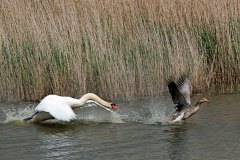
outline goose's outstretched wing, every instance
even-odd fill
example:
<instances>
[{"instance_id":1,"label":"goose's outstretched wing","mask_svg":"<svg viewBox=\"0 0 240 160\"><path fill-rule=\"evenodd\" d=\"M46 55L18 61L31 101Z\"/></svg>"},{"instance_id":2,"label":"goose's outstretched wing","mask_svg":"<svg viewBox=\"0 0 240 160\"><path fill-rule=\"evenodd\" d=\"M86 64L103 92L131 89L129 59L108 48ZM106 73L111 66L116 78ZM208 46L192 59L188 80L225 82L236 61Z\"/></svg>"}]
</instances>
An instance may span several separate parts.
<instances>
[{"instance_id":1,"label":"goose's outstretched wing","mask_svg":"<svg viewBox=\"0 0 240 160\"><path fill-rule=\"evenodd\" d=\"M190 80L186 77L188 76L182 76L177 80L176 84L177 82L177 87L178 89L185 98L185 99L189 106L190 104L191 106L191 101L190 96L192 91L190 90L192 90Z\"/></svg>"},{"instance_id":2,"label":"goose's outstretched wing","mask_svg":"<svg viewBox=\"0 0 240 160\"><path fill-rule=\"evenodd\" d=\"M177 111L181 111L182 110L189 105L185 98L185 97L180 91L181 87L180 88L179 90L179 86L181 86L180 83L181 85L180 80L177 81L180 81L176 84L172 79L169 79L168 82L168 88L170 93L172 97L173 103L176 104Z\"/></svg>"}]
</instances>

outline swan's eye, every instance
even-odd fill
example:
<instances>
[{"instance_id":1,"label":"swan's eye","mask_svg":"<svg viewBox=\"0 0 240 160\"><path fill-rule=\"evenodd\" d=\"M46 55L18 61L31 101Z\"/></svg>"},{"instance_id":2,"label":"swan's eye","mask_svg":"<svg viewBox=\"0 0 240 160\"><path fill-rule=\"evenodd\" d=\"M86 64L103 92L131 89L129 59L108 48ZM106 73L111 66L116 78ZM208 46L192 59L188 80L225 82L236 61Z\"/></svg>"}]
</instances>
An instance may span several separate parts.
<instances>
[{"instance_id":1,"label":"swan's eye","mask_svg":"<svg viewBox=\"0 0 240 160\"><path fill-rule=\"evenodd\" d=\"M112 103L111 102L111 106L116 106L116 104Z\"/></svg>"}]
</instances>

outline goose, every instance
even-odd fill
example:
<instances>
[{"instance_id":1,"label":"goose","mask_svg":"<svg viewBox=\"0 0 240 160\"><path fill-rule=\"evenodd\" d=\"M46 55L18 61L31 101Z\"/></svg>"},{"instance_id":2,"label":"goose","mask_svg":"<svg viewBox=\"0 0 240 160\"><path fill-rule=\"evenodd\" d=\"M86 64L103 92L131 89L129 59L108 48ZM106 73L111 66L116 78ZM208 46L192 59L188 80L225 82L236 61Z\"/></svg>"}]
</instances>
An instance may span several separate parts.
<instances>
[{"instance_id":1,"label":"goose","mask_svg":"<svg viewBox=\"0 0 240 160\"><path fill-rule=\"evenodd\" d=\"M211 101L206 98L203 98L198 101L197 101L195 105L191 105L191 100L190 95L191 97L192 87L190 81L187 76L181 76L175 83L174 80L172 78L168 79L168 88L172 98L173 103L176 104L175 109L170 115L170 119L174 122L175 122L188 119L199 111L200 105L201 105L206 102L207 102Z\"/></svg>"},{"instance_id":2,"label":"goose","mask_svg":"<svg viewBox=\"0 0 240 160\"><path fill-rule=\"evenodd\" d=\"M102 99L96 95L92 93L88 93L84 95L79 99L75 99L75 98L61 96L55 95L49 95L44 98L36 107L35 109L35 113L31 116L22 120L34 123L38 123L47 120L51 119L55 119L69 122L70 121L76 119L76 115L73 110L77 108L82 106L87 103L95 103L100 106L103 107L108 110L113 109L115 109L120 108L114 104L110 102L108 102Z\"/></svg>"}]
</instances>

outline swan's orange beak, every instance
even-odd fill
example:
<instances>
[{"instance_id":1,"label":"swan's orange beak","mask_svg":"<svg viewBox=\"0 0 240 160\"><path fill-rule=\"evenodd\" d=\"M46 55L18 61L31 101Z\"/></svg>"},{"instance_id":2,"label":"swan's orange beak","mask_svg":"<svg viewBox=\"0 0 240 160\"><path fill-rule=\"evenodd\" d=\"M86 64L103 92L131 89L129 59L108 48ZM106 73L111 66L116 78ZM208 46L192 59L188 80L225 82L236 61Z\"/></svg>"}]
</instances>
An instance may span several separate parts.
<instances>
[{"instance_id":1,"label":"swan's orange beak","mask_svg":"<svg viewBox=\"0 0 240 160\"><path fill-rule=\"evenodd\" d=\"M112 109L117 109L121 107L118 106L112 106Z\"/></svg>"},{"instance_id":2,"label":"swan's orange beak","mask_svg":"<svg viewBox=\"0 0 240 160\"><path fill-rule=\"evenodd\" d=\"M116 104L111 104L111 109L117 109L121 107L114 105Z\"/></svg>"}]
</instances>

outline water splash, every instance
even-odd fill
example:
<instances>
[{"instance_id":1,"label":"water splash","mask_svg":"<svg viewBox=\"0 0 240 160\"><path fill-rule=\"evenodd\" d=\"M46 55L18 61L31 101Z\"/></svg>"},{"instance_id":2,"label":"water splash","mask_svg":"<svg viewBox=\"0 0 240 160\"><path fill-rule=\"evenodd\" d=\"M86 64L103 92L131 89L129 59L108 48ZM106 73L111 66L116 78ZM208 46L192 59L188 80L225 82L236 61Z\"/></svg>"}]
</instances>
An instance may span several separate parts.
<instances>
[{"instance_id":1,"label":"water splash","mask_svg":"<svg viewBox=\"0 0 240 160\"><path fill-rule=\"evenodd\" d=\"M121 114L121 117L124 122L136 122L146 124L169 124L170 122L168 116L171 112L171 108L162 103L158 103L161 101L157 100L148 100L150 101L139 102L135 102L131 104L125 104L126 107L124 109L120 114Z\"/></svg>"},{"instance_id":2,"label":"water splash","mask_svg":"<svg viewBox=\"0 0 240 160\"><path fill-rule=\"evenodd\" d=\"M105 107L101 107L95 104L88 104L73 111L76 113L78 121L90 122L94 122L101 123L99 122L121 123L125 123L134 122L146 124L172 124L168 119L168 115L172 112L172 108L160 102L160 100L148 100L150 101L145 101L133 102L125 104L122 104L120 109L114 110L106 109ZM37 104L16 104L0 106L2 111L0 117L1 117L0 121L3 123L7 123L15 121L20 122L25 118L30 116L34 113L34 109Z\"/></svg>"},{"instance_id":3,"label":"water splash","mask_svg":"<svg viewBox=\"0 0 240 160\"><path fill-rule=\"evenodd\" d=\"M149 124L157 124L159 123L164 124L169 123L169 119L168 117L169 113L169 109L165 106L160 107L158 106L153 106L149 108L151 113L151 117L144 123Z\"/></svg>"},{"instance_id":4,"label":"water splash","mask_svg":"<svg viewBox=\"0 0 240 160\"><path fill-rule=\"evenodd\" d=\"M82 121L90 121L99 123L100 122L122 123L124 123L123 122L120 116L117 112L109 110L107 110L101 107L94 105L85 105L85 106L76 110L75 111L79 120ZM12 123L12 122L17 124L20 123L24 123L23 119L30 116L34 113L34 109L36 105L32 104L27 104L29 105L23 104L5 104L1 110L1 116L0 114L1 120L0 118L1 123ZM56 120L48 120L51 121L58 121Z\"/></svg>"},{"instance_id":5,"label":"water splash","mask_svg":"<svg viewBox=\"0 0 240 160\"><path fill-rule=\"evenodd\" d=\"M16 122L20 122L25 118L31 116L34 111L34 105L29 105L25 108L19 108L13 107L6 109L2 109L3 115L4 113L5 120L2 121L2 123Z\"/></svg>"},{"instance_id":6,"label":"water splash","mask_svg":"<svg viewBox=\"0 0 240 160\"><path fill-rule=\"evenodd\" d=\"M142 108L143 109L138 108L130 109L126 108L120 112L120 115L123 121L126 122L134 122L143 123L150 117L150 113L148 108L146 107Z\"/></svg>"}]
</instances>

